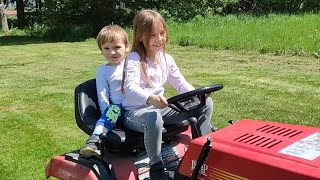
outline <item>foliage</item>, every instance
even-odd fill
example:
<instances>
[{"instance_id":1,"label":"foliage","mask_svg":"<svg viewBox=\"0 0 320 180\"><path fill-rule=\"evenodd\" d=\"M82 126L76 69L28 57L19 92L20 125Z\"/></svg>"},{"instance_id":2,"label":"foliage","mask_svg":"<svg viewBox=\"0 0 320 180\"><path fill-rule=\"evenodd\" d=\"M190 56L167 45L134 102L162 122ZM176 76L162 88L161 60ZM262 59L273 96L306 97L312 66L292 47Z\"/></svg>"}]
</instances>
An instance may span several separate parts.
<instances>
[{"instance_id":1,"label":"foliage","mask_svg":"<svg viewBox=\"0 0 320 180\"><path fill-rule=\"evenodd\" d=\"M88 38L89 37L91 37L93 30L92 30L90 25L77 25L71 24L67 25L55 26L54 28L50 28L49 30L43 32L45 32L43 35L44 37L50 39L48 40L61 41L65 41L69 42L82 41Z\"/></svg>"},{"instance_id":2,"label":"foliage","mask_svg":"<svg viewBox=\"0 0 320 180\"><path fill-rule=\"evenodd\" d=\"M4 36L8 36L24 38L29 39L31 38L36 39L41 39L45 41L62 42L74 42L83 41L89 38L92 34L92 30L91 26L85 25L77 25L71 24L62 26L58 26L50 27L46 25L40 24L34 24L34 26L27 29L21 30L17 28L11 28L9 31L5 32L0 32L0 35ZM5 42L1 42L0 45L3 43L7 43Z\"/></svg>"},{"instance_id":3,"label":"foliage","mask_svg":"<svg viewBox=\"0 0 320 180\"><path fill-rule=\"evenodd\" d=\"M73 27L75 32L70 32L67 36L76 35L87 35L82 38L95 37L96 35L103 26L113 23L128 27L132 25L133 18L137 11L143 9L156 9L168 20L179 22L187 22L199 16L208 17L215 15L246 14L251 14L260 15L272 13L288 13L311 12L319 12L320 4L320 0L170 0L166 1L154 0L99 0L92 1L80 0L45 0L41 8L37 7L29 0L25 0L27 9L26 15L27 29L31 29L40 24L46 26L48 31L47 35L53 36L52 39L62 39L58 36L66 36L69 27ZM17 27L17 23L11 23L11 28ZM88 33L80 33L80 31L88 31ZM73 39L79 39L77 37ZM191 42L185 42L188 44Z\"/></svg>"},{"instance_id":4,"label":"foliage","mask_svg":"<svg viewBox=\"0 0 320 180\"><path fill-rule=\"evenodd\" d=\"M320 8L320 1L318 0L240 0L239 3L239 7L240 11L245 12L253 12L257 14L266 14L271 12L272 13L289 13L310 12L319 12Z\"/></svg>"},{"instance_id":5,"label":"foliage","mask_svg":"<svg viewBox=\"0 0 320 180\"><path fill-rule=\"evenodd\" d=\"M236 11L231 7L235 7L239 0L214 0L216 1L210 0L171 0L167 1L161 1L161 7L160 11L167 17L173 19L171 20L180 21L187 21L192 19L197 16L206 16L216 14L223 14L230 13Z\"/></svg>"},{"instance_id":6,"label":"foliage","mask_svg":"<svg viewBox=\"0 0 320 180\"><path fill-rule=\"evenodd\" d=\"M9 17L7 18L9 29L13 28L18 27L18 25L17 18L15 17Z\"/></svg>"},{"instance_id":7,"label":"foliage","mask_svg":"<svg viewBox=\"0 0 320 180\"><path fill-rule=\"evenodd\" d=\"M84 0L49 0L45 1L45 5L46 9L44 9L43 14L45 18L44 23L59 27L67 24L82 25L80 26L87 25L93 28L94 33L98 32L102 27L116 21L115 12L115 1L111 0L88 1Z\"/></svg>"}]
</instances>

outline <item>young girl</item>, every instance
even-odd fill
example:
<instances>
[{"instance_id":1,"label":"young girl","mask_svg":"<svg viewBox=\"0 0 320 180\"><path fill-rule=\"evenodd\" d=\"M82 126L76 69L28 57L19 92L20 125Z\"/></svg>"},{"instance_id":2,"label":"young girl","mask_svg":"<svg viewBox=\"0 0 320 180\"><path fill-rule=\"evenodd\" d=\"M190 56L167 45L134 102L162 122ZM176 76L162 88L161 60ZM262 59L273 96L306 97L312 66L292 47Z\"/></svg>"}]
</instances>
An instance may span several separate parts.
<instances>
[{"instance_id":1,"label":"young girl","mask_svg":"<svg viewBox=\"0 0 320 180\"><path fill-rule=\"evenodd\" d=\"M193 116L199 119L198 124L200 127L202 135L211 132L210 125L210 121L213 109L213 103L211 98L207 98L206 107L192 114L184 112L177 112L169 107L166 99L164 96L164 86L166 82L170 83L180 94L194 89L194 87L188 83L180 72L172 56L165 53L165 47L168 41L168 32L167 25L163 17L155 11L151 10L141 10L135 17L133 23L133 40L132 49L127 58L124 70L123 88L124 92L124 99L122 104L125 110L124 117L124 124L126 128L136 131L144 133L145 146L150 162L150 179L167 179L165 172L161 153L162 133L163 124L174 124Z\"/></svg>"}]
</instances>

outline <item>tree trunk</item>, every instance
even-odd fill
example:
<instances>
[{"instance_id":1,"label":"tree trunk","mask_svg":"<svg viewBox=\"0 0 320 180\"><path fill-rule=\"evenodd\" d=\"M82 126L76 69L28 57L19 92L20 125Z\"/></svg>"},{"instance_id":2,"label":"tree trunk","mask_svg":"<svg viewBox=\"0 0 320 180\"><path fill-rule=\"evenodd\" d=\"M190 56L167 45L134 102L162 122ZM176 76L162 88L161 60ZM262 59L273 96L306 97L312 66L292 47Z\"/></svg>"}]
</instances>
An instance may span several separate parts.
<instances>
[{"instance_id":1,"label":"tree trunk","mask_svg":"<svg viewBox=\"0 0 320 180\"><path fill-rule=\"evenodd\" d=\"M16 0L17 15L18 23L18 27L19 29L23 29L25 27L26 23L25 15L24 6L25 8L24 0Z\"/></svg>"},{"instance_id":2,"label":"tree trunk","mask_svg":"<svg viewBox=\"0 0 320 180\"><path fill-rule=\"evenodd\" d=\"M40 11L42 8L43 4L41 0L37 0L36 3L37 1L37 7Z\"/></svg>"},{"instance_id":3,"label":"tree trunk","mask_svg":"<svg viewBox=\"0 0 320 180\"><path fill-rule=\"evenodd\" d=\"M0 15L1 25L0 29L5 30L3 31L8 31L9 29L8 25L7 18L4 12L4 5L2 1L0 1Z\"/></svg>"}]
</instances>

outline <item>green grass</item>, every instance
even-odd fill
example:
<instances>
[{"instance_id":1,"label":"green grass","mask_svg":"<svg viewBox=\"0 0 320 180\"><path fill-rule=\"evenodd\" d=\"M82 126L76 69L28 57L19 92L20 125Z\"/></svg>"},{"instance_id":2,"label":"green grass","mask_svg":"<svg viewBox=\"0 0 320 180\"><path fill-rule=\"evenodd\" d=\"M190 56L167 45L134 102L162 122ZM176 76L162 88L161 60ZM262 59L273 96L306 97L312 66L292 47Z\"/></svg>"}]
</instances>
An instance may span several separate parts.
<instances>
[{"instance_id":1,"label":"green grass","mask_svg":"<svg viewBox=\"0 0 320 180\"><path fill-rule=\"evenodd\" d=\"M184 46L189 45L195 45L199 47L212 47L218 49L231 49L256 51L262 53L286 54L303 55L311 54L319 58L320 50L320 14L288 15L278 15L273 14L266 16L258 17L241 15L237 16L233 15L223 16L213 16L209 18L195 18L192 22L186 23L169 22L170 32L173 36L170 41L174 44L179 44Z\"/></svg>"},{"instance_id":2,"label":"green grass","mask_svg":"<svg viewBox=\"0 0 320 180\"><path fill-rule=\"evenodd\" d=\"M74 118L73 95L75 86L80 83L95 76L96 67L104 61L97 48L95 41L90 40L82 43L50 43L4 46L1 47L0 73L1 77L0 82L1 87L0 102L0 130L2 131L0 149L0 179L44 179L44 169L52 156L80 148L86 139L86 135L77 127ZM175 57L176 61L186 78L194 85L198 87L216 83L223 83L224 89L213 94L215 104L214 123L221 128L227 125L229 119L239 120L237 119L249 118L315 126L320 126L320 114L319 110L320 92L320 63L318 59L307 57L262 55L258 53L250 53L193 47L169 46L168 52ZM166 94L168 98L176 94L170 87Z\"/></svg>"},{"instance_id":3,"label":"green grass","mask_svg":"<svg viewBox=\"0 0 320 180\"><path fill-rule=\"evenodd\" d=\"M75 86L80 82L94 76L96 65L102 63L103 61L94 41L82 43L51 43L5 46L1 46L0 75L1 76L0 83L1 88L0 101L0 129L2 133L0 137L0 156L1 160L0 167L0 177L10 179L44 179L44 169L50 158L55 154L63 153L79 147L84 141L86 137L77 127L74 120L73 95Z\"/></svg>"},{"instance_id":4,"label":"green grass","mask_svg":"<svg viewBox=\"0 0 320 180\"><path fill-rule=\"evenodd\" d=\"M320 116L318 103L320 99L320 73L320 64L319 60L313 58L289 56L281 56L261 55L258 53L245 53L230 51L215 51L211 49L199 49L195 47L188 47L175 49L177 62L180 66L186 77L196 86L202 86L206 84L221 83L226 87L214 95L216 104L215 109L214 121L221 127L226 126L226 119L237 119L250 118L267 120L297 124L302 124L312 126L320 126L319 120Z\"/></svg>"},{"instance_id":5,"label":"green grass","mask_svg":"<svg viewBox=\"0 0 320 180\"><path fill-rule=\"evenodd\" d=\"M230 19L222 19L212 28L202 30L187 24L180 27L170 24L171 38L172 43L167 50L175 59L183 74L194 86L199 87L220 82L224 85L224 89L213 94L215 105L215 112L213 116L213 122L220 128L226 126L229 119L237 120L247 118L289 123L320 127L320 60L311 56L292 56L285 53L280 53L276 56L269 54L261 54L261 46L273 48L277 51L284 51L277 45L277 41L267 41L268 37L279 37L276 32L263 34L261 30L269 31L267 24L271 23L271 17L263 19L270 23L262 23L262 20L248 17L248 24L234 23L234 29L228 30L229 34L221 37L206 31L218 29L223 36L223 26L233 27ZM0 141L0 179L45 179L44 170L51 157L76 149L82 146L87 137L77 126L74 119L73 93L76 85L95 76L96 67L104 62L94 40L71 43L46 43L40 40L5 36L0 37L0 128L1 132ZM302 22L289 26L289 24L278 27L283 31L293 30L282 35L297 39L297 47L307 50L309 40L302 43L305 36L290 36L298 31L304 32L318 40L312 42L319 48L319 28L311 31L317 25L318 15L308 15L307 22ZM194 46L181 47L173 44L178 43L181 37L187 37ZM253 27L255 23L260 29L260 37L254 29L250 31L245 27ZM283 19L281 23L274 21L277 25L288 22L296 22L294 18ZM247 37L240 33L235 33L236 29L240 32L253 32L252 38ZM169 97L176 94L172 88L168 88L165 96ZM218 48L234 41L237 42L227 50L229 48ZM259 40L255 38L265 39L254 46L249 44ZM222 42L216 46L205 44L211 42L207 39L212 39L212 43ZM241 20L234 17L229 17L236 22ZM291 47L292 42L286 45L282 47ZM246 48L235 48L240 45Z\"/></svg>"}]
</instances>

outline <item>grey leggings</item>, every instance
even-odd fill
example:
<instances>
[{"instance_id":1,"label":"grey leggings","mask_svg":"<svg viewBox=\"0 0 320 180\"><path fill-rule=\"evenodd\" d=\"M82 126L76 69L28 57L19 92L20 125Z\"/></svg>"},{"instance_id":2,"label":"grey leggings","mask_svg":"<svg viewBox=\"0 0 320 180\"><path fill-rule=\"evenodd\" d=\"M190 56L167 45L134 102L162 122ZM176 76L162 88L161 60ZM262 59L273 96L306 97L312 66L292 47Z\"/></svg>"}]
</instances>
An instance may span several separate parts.
<instances>
[{"instance_id":1,"label":"grey leggings","mask_svg":"<svg viewBox=\"0 0 320 180\"><path fill-rule=\"evenodd\" d=\"M175 124L184 120L188 119L193 116L197 118L198 120L197 126L201 127L200 128L201 134L207 134L211 132L210 124L211 118L213 111L213 100L209 97L206 101L206 106L192 113L182 112L178 112L174 110L169 107L162 109L157 109L152 106L135 110L125 111L124 125L127 128L135 131L144 133L144 142L147 154L150 160L149 165L151 165L158 162L162 162L161 146L162 142L162 132L163 124Z\"/></svg>"}]
</instances>

